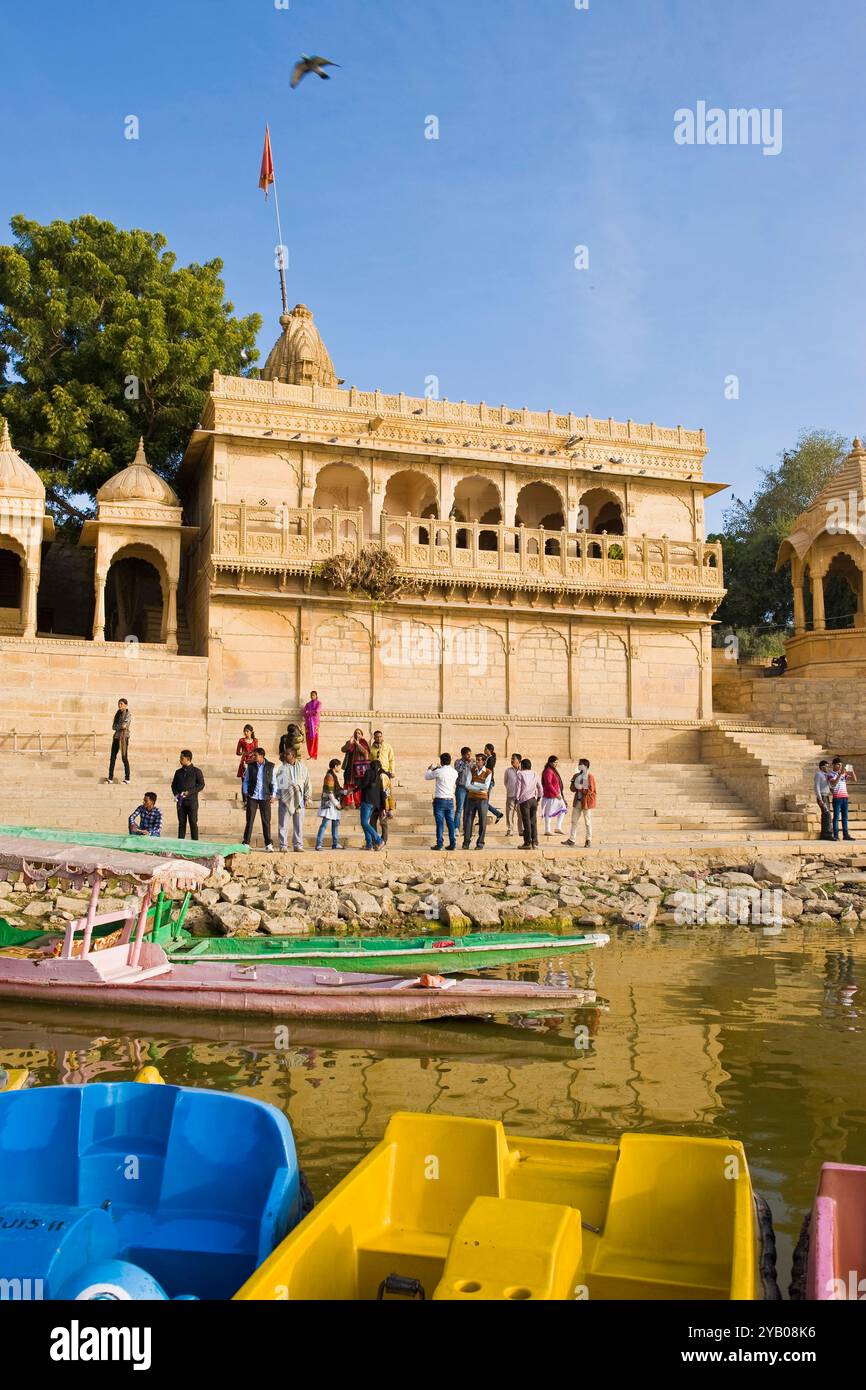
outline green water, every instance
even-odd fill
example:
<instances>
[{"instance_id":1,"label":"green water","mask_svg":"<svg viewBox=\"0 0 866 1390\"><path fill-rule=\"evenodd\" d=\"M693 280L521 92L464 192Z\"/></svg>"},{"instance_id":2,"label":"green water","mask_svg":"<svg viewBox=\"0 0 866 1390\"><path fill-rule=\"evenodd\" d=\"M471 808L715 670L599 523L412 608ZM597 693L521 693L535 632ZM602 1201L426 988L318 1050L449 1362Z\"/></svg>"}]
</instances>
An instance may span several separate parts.
<instances>
[{"instance_id":1,"label":"green water","mask_svg":"<svg viewBox=\"0 0 866 1390\"><path fill-rule=\"evenodd\" d=\"M500 1118L513 1133L612 1141L625 1129L737 1137L745 1144L755 1184L771 1204L779 1243L780 1284L787 1285L792 1244L811 1201L820 1163L831 1160L866 1164L866 995L859 983L866 970L866 930L830 929L791 927L774 936L752 928L679 928L620 933L605 949L548 966L509 968L524 978L544 978L549 968L565 970L582 985L590 972L607 1009L524 1025L458 1022L392 1026L291 1025L286 1047L275 1048L274 1024L225 1019L162 1023L155 1015L107 1015L0 1004L0 1064L30 1067L40 1084L129 1078L146 1062L157 1062L166 1081L240 1091L284 1108L293 1126L302 1165L317 1199L326 1193L381 1136L391 1112L407 1109Z\"/></svg>"}]
</instances>

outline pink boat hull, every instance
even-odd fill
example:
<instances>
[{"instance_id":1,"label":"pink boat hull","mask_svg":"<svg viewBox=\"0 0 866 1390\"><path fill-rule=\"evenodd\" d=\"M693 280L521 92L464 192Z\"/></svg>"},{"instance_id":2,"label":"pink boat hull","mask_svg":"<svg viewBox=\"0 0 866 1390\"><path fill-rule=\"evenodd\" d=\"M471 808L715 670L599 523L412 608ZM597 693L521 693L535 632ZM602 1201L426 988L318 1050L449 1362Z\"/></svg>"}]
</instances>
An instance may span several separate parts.
<instances>
[{"instance_id":1,"label":"pink boat hull","mask_svg":"<svg viewBox=\"0 0 866 1390\"><path fill-rule=\"evenodd\" d=\"M402 977L356 974L342 975L336 970L310 967L242 966L229 962L189 963L173 969L161 948L144 941L137 969L128 966L129 945L119 945L78 958L0 959L0 997L72 1004L96 1004L105 1008L155 1009L170 1013L200 1012L288 1018L354 1019L369 1022L420 1020L445 1017L482 1017L499 1014L568 1010L595 1003L595 992L497 980L457 980L446 989L414 987Z\"/></svg>"},{"instance_id":2,"label":"pink boat hull","mask_svg":"<svg viewBox=\"0 0 866 1390\"><path fill-rule=\"evenodd\" d=\"M806 1283L806 1299L820 1301L866 1298L866 1167L829 1163L823 1165L811 1218Z\"/></svg>"}]
</instances>

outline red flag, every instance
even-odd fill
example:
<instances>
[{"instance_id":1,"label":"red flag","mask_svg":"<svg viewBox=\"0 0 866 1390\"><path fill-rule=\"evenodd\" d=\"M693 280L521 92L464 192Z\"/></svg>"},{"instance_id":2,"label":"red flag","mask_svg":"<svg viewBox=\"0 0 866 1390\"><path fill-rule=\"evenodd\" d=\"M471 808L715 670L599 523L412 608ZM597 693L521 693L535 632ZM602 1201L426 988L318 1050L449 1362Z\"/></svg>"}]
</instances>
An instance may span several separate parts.
<instances>
[{"instance_id":1,"label":"red flag","mask_svg":"<svg viewBox=\"0 0 866 1390\"><path fill-rule=\"evenodd\" d=\"M274 184L274 170L269 133L269 128L266 124L266 132L260 172L259 186L264 192L267 199L269 185Z\"/></svg>"}]
</instances>

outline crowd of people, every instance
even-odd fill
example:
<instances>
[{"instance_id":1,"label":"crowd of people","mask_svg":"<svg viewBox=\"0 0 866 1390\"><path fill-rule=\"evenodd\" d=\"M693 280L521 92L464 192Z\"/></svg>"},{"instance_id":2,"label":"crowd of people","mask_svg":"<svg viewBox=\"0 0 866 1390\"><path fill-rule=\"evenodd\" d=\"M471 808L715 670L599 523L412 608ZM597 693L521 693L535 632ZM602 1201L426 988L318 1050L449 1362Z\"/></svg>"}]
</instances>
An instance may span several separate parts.
<instances>
[{"instance_id":1,"label":"crowd of people","mask_svg":"<svg viewBox=\"0 0 866 1390\"><path fill-rule=\"evenodd\" d=\"M250 845L258 819L267 852L273 852L272 806L277 805L277 842L280 850L303 850L306 812L315 806L318 822L315 849L342 849L341 826L345 813L357 810L367 851L380 851L388 841L390 824L395 811L396 762L394 749L378 728L369 739L359 727L328 762L320 787L314 786L309 764L318 760L322 703L314 690L303 710L303 723L290 722L279 743L275 761L260 745L252 725L246 724L235 748L245 814L244 843ZM432 805L435 840L432 850L484 849L490 823L505 820L505 837L517 836L520 849L538 848L540 823L545 836L561 835L570 810L570 828L563 845L591 847L598 788L587 757L580 758L566 788L555 753L549 756L539 775L529 758L513 753L503 774L504 811L493 802L498 758L493 744L487 742L479 753L464 745L456 759L447 751L426 769L425 780L432 783ZM813 786L821 817L820 840L853 840L848 823L848 784L858 781L852 766L839 756L819 762ZM171 785L177 811L177 837L198 840L198 805L206 782L189 749L183 749ZM132 719L127 699L120 699L113 720L108 782L112 783L118 758L122 760L125 785L130 782L129 745ZM164 823L156 793L149 790L127 820L130 834L161 836Z\"/></svg>"},{"instance_id":2,"label":"crowd of people","mask_svg":"<svg viewBox=\"0 0 866 1390\"><path fill-rule=\"evenodd\" d=\"M522 835L521 849L537 848L539 815L544 822L544 835L561 834L569 808L556 754L550 755L539 777L530 759L514 753L504 774L505 812L494 805L492 798L497 757L494 745L487 743L482 751L474 754L467 745L453 763L450 752L441 753L438 762L428 766L424 779L433 782L433 811L436 843L430 848L436 851L457 849L457 834L462 835L461 849L484 849L490 817L497 823L505 817L505 836ZM582 820L587 848L592 845L592 814L597 798L596 782L587 758L581 758L568 784L573 806L570 833L564 844L573 846Z\"/></svg>"},{"instance_id":3,"label":"crowd of people","mask_svg":"<svg viewBox=\"0 0 866 1390\"><path fill-rule=\"evenodd\" d=\"M321 703L315 690L303 710L303 725L291 721L279 741L277 759L269 758L250 723L245 725L235 751L245 815L244 844L250 844L258 821L267 852L275 851L271 808L277 807L277 846L299 852L303 849L306 812L316 805L318 823L315 850L344 848L339 831L346 811L357 810L366 851L380 851L388 841L390 824L396 807L396 753L379 728L369 737L358 727L327 765L320 788L314 788L309 765L318 759ZM450 753L443 753L424 775L433 785L434 850L456 849L459 833L463 849L484 849L489 823L505 820L505 835L518 835L522 848L537 848L540 820L547 835L561 834L569 808L557 757L551 754L539 777L529 759L514 753L504 774L505 811L493 803L497 761L495 746L488 742L478 754L465 745L453 764ZM177 811L178 837L198 839L198 804L206 782L189 749L183 749L171 785ZM592 811L596 804L596 784L587 759L580 760L568 786L572 810L571 831L564 843L573 846L582 823L587 848L592 844ZM114 717L108 781L112 782L118 756L123 760L125 784L130 781L129 746L132 718L127 700L121 699ZM157 793L149 790L127 820L130 834L160 837L164 829Z\"/></svg>"}]
</instances>

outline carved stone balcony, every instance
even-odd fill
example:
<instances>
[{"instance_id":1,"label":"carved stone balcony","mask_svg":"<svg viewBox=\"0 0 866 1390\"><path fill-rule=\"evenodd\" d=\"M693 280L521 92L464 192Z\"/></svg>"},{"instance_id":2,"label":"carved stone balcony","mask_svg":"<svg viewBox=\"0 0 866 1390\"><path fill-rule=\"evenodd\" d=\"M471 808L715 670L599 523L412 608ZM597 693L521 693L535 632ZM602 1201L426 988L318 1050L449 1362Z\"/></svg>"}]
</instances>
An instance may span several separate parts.
<instances>
[{"instance_id":1,"label":"carved stone balcony","mask_svg":"<svg viewBox=\"0 0 866 1390\"><path fill-rule=\"evenodd\" d=\"M414 577L421 586L466 586L498 589L612 593L679 598L718 605L724 592L720 543L573 532L421 517L382 515L379 535L370 537L362 510L272 507L216 503L210 533L210 564L215 571L298 574L315 573L315 566L341 551L355 553L367 542L379 543L395 557L402 571Z\"/></svg>"}]
</instances>

